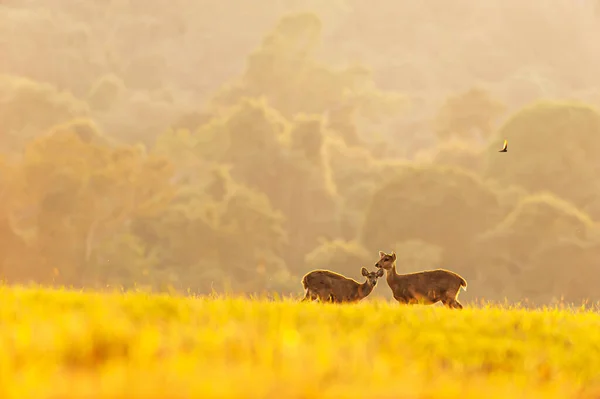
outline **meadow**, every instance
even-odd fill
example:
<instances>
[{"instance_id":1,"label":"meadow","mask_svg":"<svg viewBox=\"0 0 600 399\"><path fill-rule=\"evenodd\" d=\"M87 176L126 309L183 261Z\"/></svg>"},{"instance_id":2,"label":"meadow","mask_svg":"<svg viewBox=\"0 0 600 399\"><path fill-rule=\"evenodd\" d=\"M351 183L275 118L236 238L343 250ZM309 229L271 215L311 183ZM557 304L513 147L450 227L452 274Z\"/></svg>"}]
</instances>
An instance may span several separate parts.
<instances>
[{"instance_id":1,"label":"meadow","mask_svg":"<svg viewBox=\"0 0 600 399\"><path fill-rule=\"evenodd\" d=\"M90 293L22 287L1 287L0 292L0 397L5 398L303 398L591 398L600 396L600 315L585 309L548 309L532 310L488 306L468 307L461 311L434 306L402 306L381 300L367 300L355 305L299 303L292 299L255 299L183 296L141 293Z\"/></svg>"}]
</instances>

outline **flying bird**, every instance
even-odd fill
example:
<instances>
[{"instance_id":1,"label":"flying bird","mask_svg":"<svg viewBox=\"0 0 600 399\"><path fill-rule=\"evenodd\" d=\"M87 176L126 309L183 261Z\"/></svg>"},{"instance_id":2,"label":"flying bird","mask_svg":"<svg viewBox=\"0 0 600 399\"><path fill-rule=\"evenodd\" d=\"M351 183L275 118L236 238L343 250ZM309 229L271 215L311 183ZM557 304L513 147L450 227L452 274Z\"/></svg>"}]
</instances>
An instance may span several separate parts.
<instances>
[{"instance_id":1,"label":"flying bird","mask_svg":"<svg viewBox=\"0 0 600 399\"><path fill-rule=\"evenodd\" d=\"M502 149L498 151L501 152L507 152L507 140L504 140L504 144Z\"/></svg>"}]
</instances>

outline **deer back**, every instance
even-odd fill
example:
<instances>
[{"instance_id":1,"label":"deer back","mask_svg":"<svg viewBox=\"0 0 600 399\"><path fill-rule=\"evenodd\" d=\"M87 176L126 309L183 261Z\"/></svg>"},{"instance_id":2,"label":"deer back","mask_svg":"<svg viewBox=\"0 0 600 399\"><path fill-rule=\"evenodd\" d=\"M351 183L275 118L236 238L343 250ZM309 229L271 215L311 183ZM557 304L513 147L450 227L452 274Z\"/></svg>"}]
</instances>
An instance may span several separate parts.
<instances>
[{"instance_id":1,"label":"deer back","mask_svg":"<svg viewBox=\"0 0 600 399\"><path fill-rule=\"evenodd\" d=\"M332 293L340 295L347 295L354 287L358 287L359 283L340 274L326 270L316 270L307 274L304 279L305 285L309 288L326 288L332 290Z\"/></svg>"},{"instance_id":2,"label":"deer back","mask_svg":"<svg viewBox=\"0 0 600 399\"><path fill-rule=\"evenodd\" d=\"M463 278L454 273L443 269L437 269L405 274L398 274L388 281L393 291L406 295L409 294L412 296L440 296L450 290L459 290Z\"/></svg>"}]
</instances>

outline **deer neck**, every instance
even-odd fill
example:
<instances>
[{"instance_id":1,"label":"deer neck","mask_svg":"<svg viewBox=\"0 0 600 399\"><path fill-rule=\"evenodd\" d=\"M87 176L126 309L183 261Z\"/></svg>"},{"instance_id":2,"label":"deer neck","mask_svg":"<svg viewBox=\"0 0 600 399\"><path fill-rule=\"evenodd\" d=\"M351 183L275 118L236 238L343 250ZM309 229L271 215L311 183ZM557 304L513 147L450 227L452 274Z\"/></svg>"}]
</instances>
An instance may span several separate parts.
<instances>
[{"instance_id":1,"label":"deer neck","mask_svg":"<svg viewBox=\"0 0 600 399\"><path fill-rule=\"evenodd\" d=\"M368 280L363 283L359 284L357 292L358 294L358 299L361 299L369 295L372 291L374 287L368 283Z\"/></svg>"},{"instance_id":2,"label":"deer neck","mask_svg":"<svg viewBox=\"0 0 600 399\"><path fill-rule=\"evenodd\" d=\"M396 271L396 266L394 263L391 268L392 269L386 270L386 280L388 283L389 284L393 282L398 276L398 274Z\"/></svg>"}]
</instances>

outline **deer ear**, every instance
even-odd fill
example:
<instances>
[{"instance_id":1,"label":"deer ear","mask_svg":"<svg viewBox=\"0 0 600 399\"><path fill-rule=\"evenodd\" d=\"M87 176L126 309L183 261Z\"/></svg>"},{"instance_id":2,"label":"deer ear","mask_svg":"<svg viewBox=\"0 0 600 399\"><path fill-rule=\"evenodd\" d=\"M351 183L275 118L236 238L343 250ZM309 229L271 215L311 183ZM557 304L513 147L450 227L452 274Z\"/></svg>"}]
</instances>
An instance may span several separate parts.
<instances>
[{"instance_id":1,"label":"deer ear","mask_svg":"<svg viewBox=\"0 0 600 399\"><path fill-rule=\"evenodd\" d=\"M377 275L378 277L382 277L384 273L384 271L381 267L379 270L378 268Z\"/></svg>"},{"instance_id":2,"label":"deer ear","mask_svg":"<svg viewBox=\"0 0 600 399\"><path fill-rule=\"evenodd\" d=\"M395 261L396 259L396 255L395 251L392 251L391 256L392 256Z\"/></svg>"},{"instance_id":3,"label":"deer ear","mask_svg":"<svg viewBox=\"0 0 600 399\"><path fill-rule=\"evenodd\" d=\"M386 255L385 252L381 251L379 251L379 255L381 259L382 258Z\"/></svg>"},{"instance_id":4,"label":"deer ear","mask_svg":"<svg viewBox=\"0 0 600 399\"><path fill-rule=\"evenodd\" d=\"M368 274L368 270L364 267L362 267L361 272L361 273L363 276L367 276Z\"/></svg>"}]
</instances>

